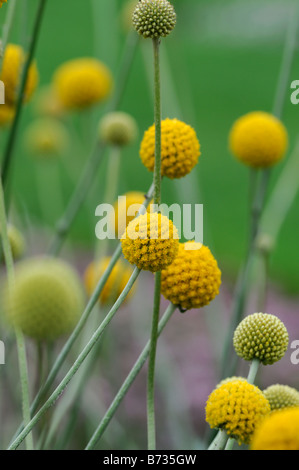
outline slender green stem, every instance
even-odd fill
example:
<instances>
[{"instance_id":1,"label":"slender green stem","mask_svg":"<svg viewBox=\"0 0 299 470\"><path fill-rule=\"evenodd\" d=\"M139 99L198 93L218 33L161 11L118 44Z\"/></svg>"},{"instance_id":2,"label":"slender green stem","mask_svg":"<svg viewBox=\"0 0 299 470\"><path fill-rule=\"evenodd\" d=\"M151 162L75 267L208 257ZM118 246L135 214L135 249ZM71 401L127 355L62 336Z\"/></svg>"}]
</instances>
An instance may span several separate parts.
<instances>
[{"instance_id":1,"label":"slender green stem","mask_svg":"<svg viewBox=\"0 0 299 470\"><path fill-rule=\"evenodd\" d=\"M210 451L215 451L224 450L228 440L228 436L225 430L219 430L219 431L215 438L208 449Z\"/></svg>"},{"instance_id":2,"label":"slender green stem","mask_svg":"<svg viewBox=\"0 0 299 470\"><path fill-rule=\"evenodd\" d=\"M17 348L20 376L22 396L22 405L24 424L30 422L30 407L29 390L28 371L26 353L24 337L21 331L17 328L14 328L15 332ZM5 207L4 193L2 183L0 178L0 217L1 235L5 262L6 264L8 281L9 291L12 289L15 281L14 266L13 257L7 231L7 223ZM33 440L31 432L26 439L26 450L33 450Z\"/></svg>"},{"instance_id":3,"label":"slender green stem","mask_svg":"<svg viewBox=\"0 0 299 470\"><path fill-rule=\"evenodd\" d=\"M130 372L120 388L113 401L105 414L102 419L98 427L91 438L87 445L85 450L92 450L96 445L103 435L108 426L128 391L138 375L146 361L149 355L150 347L150 340L148 342L138 358ZM161 319L159 323L158 331L158 335L160 335L164 329L169 320L177 308L174 304L170 304Z\"/></svg>"},{"instance_id":4,"label":"slender green stem","mask_svg":"<svg viewBox=\"0 0 299 470\"><path fill-rule=\"evenodd\" d=\"M2 69L3 59L6 47L8 43L12 27L14 22L16 9L17 0L11 0L8 5L8 9L4 26L3 25L2 45L1 43L2 53L2 57L0 54L0 72Z\"/></svg>"},{"instance_id":5,"label":"slender green stem","mask_svg":"<svg viewBox=\"0 0 299 470\"><path fill-rule=\"evenodd\" d=\"M93 335L68 372L54 391L49 398L18 436L10 446L8 450L16 450L23 440L39 421L46 412L56 401L63 392L81 366L104 332L106 328L110 323L120 307L129 293L140 273L140 269L135 268L126 286L117 300L103 321Z\"/></svg>"},{"instance_id":6,"label":"slender green stem","mask_svg":"<svg viewBox=\"0 0 299 470\"><path fill-rule=\"evenodd\" d=\"M104 152L107 147L103 144L98 144L98 137L93 147L91 154L87 162L79 183L74 191L64 214L61 218L57 225L55 236L49 248L49 253L56 257L60 251L74 221L85 199L87 194L96 178L97 171L102 160ZM130 34L128 38L121 66L119 71L117 84L115 93L107 108L107 112L114 111L118 108L125 91L126 86L129 78L131 68L135 55L138 43L138 39L135 34Z\"/></svg>"},{"instance_id":7,"label":"slender green stem","mask_svg":"<svg viewBox=\"0 0 299 470\"><path fill-rule=\"evenodd\" d=\"M236 441L234 440L236 439L230 438L229 438L225 447L225 450L228 451L233 450L234 445Z\"/></svg>"},{"instance_id":8,"label":"slender green stem","mask_svg":"<svg viewBox=\"0 0 299 470\"><path fill-rule=\"evenodd\" d=\"M247 379L248 383L253 384L254 384L257 374L260 365L260 361L258 359L254 359L251 364L249 372Z\"/></svg>"},{"instance_id":9,"label":"slender green stem","mask_svg":"<svg viewBox=\"0 0 299 470\"><path fill-rule=\"evenodd\" d=\"M14 148L17 138L17 134L23 106L25 90L28 76L29 70L33 61L39 36L39 34L47 0L40 0L36 16L33 30L27 58L22 72L22 76L16 104L16 110L15 115L7 142L2 163L2 174L3 186L5 190L7 189L10 169L12 165L12 161Z\"/></svg>"},{"instance_id":10,"label":"slender green stem","mask_svg":"<svg viewBox=\"0 0 299 470\"><path fill-rule=\"evenodd\" d=\"M147 420L148 442L148 450L156 450L156 437L155 414L155 375L156 355L158 336L158 328L160 312L161 286L161 272L156 272L155 277L154 304L153 312L149 361L147 391ZM160 68L160 38L153 39L154 59L154 108L155 130L155 156L154 179L154 204L158 207L161 203L161 91Z\"/></svg>"}]
</instances>

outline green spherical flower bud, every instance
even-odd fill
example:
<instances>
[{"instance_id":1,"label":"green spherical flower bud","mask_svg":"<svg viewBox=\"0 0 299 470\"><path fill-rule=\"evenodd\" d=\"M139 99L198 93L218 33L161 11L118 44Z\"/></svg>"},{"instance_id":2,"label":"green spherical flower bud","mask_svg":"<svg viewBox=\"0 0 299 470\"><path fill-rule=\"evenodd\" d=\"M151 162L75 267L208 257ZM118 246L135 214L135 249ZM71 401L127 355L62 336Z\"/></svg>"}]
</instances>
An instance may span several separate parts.
<instances>
[{"instance_id":1,"label":"green spherical flower bud","mask_svg":"<svg viewBox=\"0 0 299 470\"><path fill-rule=\"evenodd\" d=\"M284 324L275 316L268 314L260 313L256 313L245 318L239 325L235 331L233 342L236 353L245 360L250 361L257 358L263 365L270 365L278 361L284 356L288 346L289 338L287 330Z\"/></svg>"},{"instance_id":2,"label":"green spherical flower bud","mask_svg":"<svg viewBox=\"0 0 299 470\"><path fill-rule=\"evenodd\" d=\"M99 125L99 132L101 140L110 145L121 146L125 146L130 144L136 139L138 131L137 128L137 124L134 118L128 114L123 112L112 112L103 117Z\"/></svg>"},{"instance_id":3,"label":"green spherical flower bud","mask_svg":"<svg viewBox=\"0 0 299 470\"><path fill-rule=\"evenodd\" d=\"M47 340L52 341L65 334L70 333L78 321L83 308L83 295L80 280L73 268L63 261L48 257L39 257L23 261L16 265L14 286L4 288L4 309L6 317L10 324L21 329L24 334L37 340Z\"/></svg>"},{"instance_id":4,"label":"green spherical flower bud","mask_svg":"<svg viewBox=\"0 0 299 470\"><path fill-rule=\"evenodd\" d=\"M299 392L294 388L284 385L276 384L269 387L263 391L264 395L269 402L271 407L271 411L273 411L285 408L299 407Z\"/></svg>"},{"instance_id":5,"label":"green spherical flower bud","mask_svg":"<svg viewBox=\"0 0 299 470\"><path fill-rule=\"evenodd\" d=\"M133 25L137 32L145 38L149 38L153 39L168 36L174 28L176 24L176 14L174 8L168 0L140 0L137 4L133 14Z\"/></svg>"}]
</instances>

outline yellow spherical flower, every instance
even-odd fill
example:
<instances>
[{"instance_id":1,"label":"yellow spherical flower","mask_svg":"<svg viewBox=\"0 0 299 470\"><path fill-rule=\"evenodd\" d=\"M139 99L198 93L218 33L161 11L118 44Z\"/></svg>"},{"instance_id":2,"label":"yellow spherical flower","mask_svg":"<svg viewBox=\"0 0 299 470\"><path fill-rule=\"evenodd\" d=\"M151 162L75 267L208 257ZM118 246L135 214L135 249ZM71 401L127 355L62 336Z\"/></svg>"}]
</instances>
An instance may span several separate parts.
<instances>
[{"instance_id":1,"label":"yellow spherical flower","mask_svg":"<svg viewBox=\"0 0 299 470\"><path fill-rule=\"evenodd\" d=\"M162 121L161 128L162 134L161 141L162 145L161 158L161 163L162 175L171 179L183 177L189 173L198 162L200 154L200 145L195 132L193 128L183 122L176 119L167 119ZM149 171L153 171L155 162L155 124L145 132L140 149L140 156L143 163Z\"/></svg>"},{"instance_id":2,"label":"yellow spherical flower","mask_svg":"<svg viewBox=\"0 0 299 470\"><path fill-rule=\"evenodd\" d=\"M61 118L65 111L55 92L52 85L46 85L39 90L36 95L34 102L34 109L37 115L53 118Z\"/></svg>"},{"instance_id":3,"label":"yellow spherical flower","mask_svg":"<svg viewBox=\"0 0 299 470\"><path fill-rule=\"evenodd\" d=\"M129 222L134 219L141 207L145 201L145 197L144 193L136 191L131 191L118 198L118 201L114 203L115 225L115 232L118 238L122 236Z\"/></svg>"},{"instance_id":4,"label":"yellow spherical flower","mask_svg":"<svg viewBox=\"0 0 299 470\"><path fill-rule=\"evenodd\" d=\"M1 104L0 107L0 127L4 127L8 125L13 121L15 114L15 108L12 106L5 104Z\"/></svg>"},{"instance_id":5,"label":"yellow spherical flower","mask_svg":"<svg viewBox=\"0 0 299 470\"><path fill-rule=\"evenodd\" d=\"M230 438L234 438L240 443L249 444L254 432L264 419L270 412L270 407L269 403L260 390L255 386L250 384L246 381L242 380L233 380L222 385L214 390L209 397L206 406L206 420L212 428L216 428L225 430Z\"/></svg>"},{"instance_id":6,"label":"yellow spherical flower","mask_svg":"<svg viewBox=\"0 0 299 470\"><path fill-rule=\"evenodd\" d=\"M55 92L65 109L70 110L82 110L98 103L105 99L110 93L112 86L112 78L111 73L107 66L98 60L93 58L80 58L66 62L56 71L53 82Z\"/></svg>"},{"instance_id":7,"label":"yellow spherical flower","mask_svg":"<svg viewBox=\"0 0 299 470\"><path fill-rule=\"evenodd\" d=\"M235 376L233 376L222 380L217 386L216 388L220 388L222 385L235 381L244 381L248 382L246 381L248 380L243 377Z\"/></svg>"},{"instance_id":8,"label":"yellow spherical flower","mask_svg":"<svg viewBox=\"0 0 299 470\"><path fill-rule=\"evenodd\" d=\"M288 144L288 135L286 129L282 123L274 116L265 112L251 112L237 120L232 129L230 135L230 148L235 157L247 165L258 168L261 167L269 167L280 161L284 156L286 152Z\"/></svg>"},{"instance_id":9,"label":"yellow spherical flower","mask_svg":"<svg viewBox=\"0 0 299 470\"><path fill-rule=\"evenodd\" d=\"M22 71L26 58L24 51L20 46L13 44L8 44L5 50L4 55L2 69L0 76L0 80L4 81L5 89L5 98L7 103L11 105L16 104L18 90L20 83ZM39 79L38 71L35 62L33 62L29 70L25 89L24 100L28 101L31 97L37 86Z\"/></svg>"},{"instance_id":10,"label":"yellow spherical flower","mask_svg":"<svg viewBox=\"0 0 299 470\"><path fill-rule=\"evenodd\" d=\"M2 8L3 4L3 3L7 3L7 0L0 0L0 8Z\"/></svg>"},{"instance_id":11,"label":"yellow spherical flower","mask_svg":"<svg viewBox=\"0 0 299 470\"><path fill-rule=\"evenodd\" d=\"M270 386L266 389L263 392L265 396L269 402L271 407L271 411L278 410L284 408L299 407L299 392L294 388L290 387L286 385L275 384L275 385Z\"/></svg>"},{"instance_id":12,"label":"yellow spherical flower","mask_svg":"<svg viewBox=\"0 0 299 470\"><path fill-rule=\"evenodd\" d=\"M114 267L111 273L99 298L99 300L103 305L109 302L114 303L124 289L132 274L132 268L123 262L119 261ZM105 257L105 258L96 263L91 263L87 268L84 275L84 281L86 290L89 296L91 295L96 287L99 281L109 264L111 259L110 257ZM134 288L133 288L127 298L132 295Z\"/></svg>"},{"instance_id":13,"label":"yellow spherical flower","mask_svg":"<svg viewBox=\"0 0 299 470\"><path fill-rule=\"evenodd\" d=\"M289 336L286 327L280 319L273 315L262 313L255 313L255 314L247 316L238 326L235 331L233 341L234 347L237 355L248 361L252 361L254 359L258 359L263 365L271 365L283 358L288 348Z\"/></svg>"},{"instance_id":14,"label":"yellow spherical flower","mask_svg":"<svg viewBox=\"0 0 299 470\"><path fill-rule=\"evenodd\" d=\"M80 280L73 268L63 261L49 257L39 257L25 260L16 265L14 285L9 289L5 289L5 309L6 317L11 324L21 329L24 334L37 340L53 340L72 331L80 317L83 310L83 294Z\"/></svg>"},{"instance_id":15,"label":"yellow spherical flower","mask_svg":"<svg viewBox=\"0 0 299 470\"><path fill-rule=\"evenodd\" d=\"M44 119L39 119L30 124L27 129L25 135L25 140L28 150L37 157L48 158L63 154L67 149L69 145L69 135L63 124L59 121L48 118L42 118Z\"/></svg>"},{"instance_id":16,"label":"yellow spherical flower","mask_svg":"<svg viewBox=\"0 0 299 470\"><path fill-rule=\"evenodd\" d=\"M167 217L157 213L147 213L138 217L129 223L121 240L124 257L132 264L136 265L140 269L155 272L160 271L172 263L177 254L179 246L178 235L177 229Z\"/></svg>"},{"instance_id":17,"label":"yellow spherical flower","mask_svg":"<svg viewBox=\"0 0 299 470\"><path fill-rule=\"evenodd\" d=\"M263 421L254 434L251 445L251 449L255 451L292 451L299 450L299 407L297 408L286 409L273 412Z\"/></svg>"},{"instance_id":18,"label":"yellow spherical flower","mask_svg":"<svg viewBox=\"0 0 299 470\"><path fill-rule=\"evenodd\" d=\"M221 273L216 260L213 256L209 248L196 242L188 242L184 244L180 244L178 254L171 265L162 271L162 277L161 290L164 297L176 305L178 305L183 309L200 308L210 303L219 292L219 288L221 284Z\"/></svg>"}]
</instances>

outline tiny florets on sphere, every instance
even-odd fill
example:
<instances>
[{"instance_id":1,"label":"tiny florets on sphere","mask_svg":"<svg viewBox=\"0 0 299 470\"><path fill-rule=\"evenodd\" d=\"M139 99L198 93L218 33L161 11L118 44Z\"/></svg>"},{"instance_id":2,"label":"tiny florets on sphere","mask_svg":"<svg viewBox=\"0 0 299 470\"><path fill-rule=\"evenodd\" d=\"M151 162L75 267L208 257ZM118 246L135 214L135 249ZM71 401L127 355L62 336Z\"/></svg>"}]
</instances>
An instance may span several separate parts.
<instances>
[{"instance_id":1,"label":"tiny florets on sphere","mask_svg":"<svg viewBox=\"0 0 299 470\"><path fill-rule=\"evenodd\" d=\"M145 38L149 38L154 39L168 36L174 28L176 24L176 14L173 5L167 0L140 0L136 5L134 10L132 19L133 25L137 32Z\"/></svg>"},{"instance_id":2,"label":"tiny florets on sphere","mask_svg":"<svg viewBox=\"0 0 299 470\"><path fill-rule=\"evenodd\" d=\"M63 106L67 110L83 110L104 100L110 93L112 86L112 78L111 73L107 66L98 60L93 58L79 58L67 62L60 66L54 75L53 84L55 92Z\"/></svg>"},{"instance_id":3,"label":"tiny florets on sphere","mask_svg":"<svg viewBox=\"0 0 299 470\"><path fill-rule=\"evenodd\" d=\"M261 313L255 313L255 314L247 316L237 327L234 334L233 344L237 355L248 361L252 361L254 359L258 359L263 365L271 365L283 358L288 347L289 337L286 327L280 319L273 315Z\"/></svg>"},{"instance_id":4,"label":"tiny florets on sphere","mask_svg":"<svg viewBox=\"0 0 299 470\"><path fill-rule=\"evenodd\" d=\"M216 260L208 247L195 242L188 242L185 244L180 244L179 251L172 264L162 271L161 291L166 299L186 310L193 308L200 308L208 304L219 294L219 290L221 283L221 273Z\"/></svg>"},{"instance_id":5,"label":"tiny florets on sphere","mask_svg":"<svg viewBox=\"0 0 299 470\"><path fill-rule=\"evenodd\" d=\"M134 118L128 114L124 112L112 112L103 117L100 122L99 127L99 132L101 140L107 144L121 147L129 145L135 141L138 132L137 128L137 124Z\"/></svg>"},{"instance_id":6,"label":"tiny florets on sphere","mask_svg":"<svg viewBox=\"0 0 299 470\"><path fill-rule=\"evenodd\" d=\"M81 283L77 274L71 266L65 262L51 257L39 257L22 261L16 265L15 274L15 281L12 287L6 287L4 293L4 306L5 316L10 324L22 330L24 334L39 341L52 341L65 334L70 333L78 321L82 312L84 300Z\"/></svg>"},{"instance_id":7,"label":"tiny florets on sphere","mask_svg":"<svg viewBox=\"0 0 299 470\"><path fill-rule=\"evenodd\" d=\"M280 410L278 409L288 408L299 407L299 392L294 388L290 387L286 385L275 384L275 385L270 386L266 389L263 392L265 396L268 400L271 407L271 411Z\"/></svg>"},{"instance_id":8,"label":"tiny florets on sphere","mask_svg":"<svg viewBox=\"0 0 299 470\"><path fill-rule=\"evenodd\" d=\"M206 406L206 420L212 428L216 428L225 430L230 438L234 438L240 443L249 444L255 430L266 416L270 413L270 407L269 403L261 391L255 386L250 384L245 380L233 380L222 385L214 390L209 397Z\"/></svg>"},{"instance_id":9,"label":"tiny florets on sphere","mask_svg":"<svg viewBox=\"0 0 299 470\"><path fill-rule=\"evenodd\" d=\"M138 217L129 223L121 239L123 255L130 263L135 265L140 269L155 272L160 271L172 263L179 249L178 233L176 228L171 221L167 217L157 213L147 213Z\"/></svg>"},{"instance_id":10,"label":"tiny florets on sphere","mask_svg":"<svg viewBox=\"0 0 299 470\"><path fill-rule=\"evenodd\" d=\"M109 302L114 303L124 289L132 274L132 269L130 265L126 265L123 261L119 261L114 267L105 285L99 298L99 300L102 304L106 304ZM87 268L84 275L85 287L88 295L91 295L96 287L100 279L111 261L111 257L106 257L98 262L92 262ZM132 289L126 299L127 299L133 294L134 289Z\"/></svg>"},{"instance_id":11,"label":"tiny florets on sphere","mask_svg":"<svg viewBox=\"0 0 299 470\"><path fill-rule=\"evenodd\" d=\"M262 112L251 112L240 118L234 124L230 133L230 148L234 156L243 163L252 167L259 168L264 168L272 166L281 160L285 155L288 144L288 135L285 126L274 116L268 113Z\"/></svg>"},{"instance_id":12,"label":"tiny florets on sphere","mask_svg":"<svg viewBox=\"0 0 299 470\"><path fill-rule=\"evenodd\" d=\"M176 119L164 119L161 124L161 170L162 176L166 176L171 179L180 178L188 175L197 163L200 156L200 145L194 129L183 122ZM145 132L140 149L140 157L143 163L149 171L154 171L155 159L155 124Z\"/></svg>"},{"instance_id":13,"label":"tiny florets on sphere","mask_svg":"<svg viewBox=\"0 0 299 470\"><path fill-rule=\"evenodd\" d=\"M280 410L270 414L261 424L254 433L251 445L251 450L258 451L264 450L265 451L292 451L299 450L299 407L288 409Z\"/></svg>"}]
</instances>

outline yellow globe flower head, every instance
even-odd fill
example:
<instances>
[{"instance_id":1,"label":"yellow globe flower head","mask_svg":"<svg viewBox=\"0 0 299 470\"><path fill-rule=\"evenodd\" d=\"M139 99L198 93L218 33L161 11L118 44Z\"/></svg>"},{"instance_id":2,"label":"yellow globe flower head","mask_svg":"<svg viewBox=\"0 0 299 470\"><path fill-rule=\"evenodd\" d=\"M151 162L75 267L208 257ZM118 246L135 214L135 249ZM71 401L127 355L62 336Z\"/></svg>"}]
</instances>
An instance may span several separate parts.
<instances>
[{"instance_id":1,"label":"yellow globe flower head","mask_svg":"<svg viewBox=\"0 0 299 470\"><path fill-rule=\"evenodd\" d=\"M132 22L133 20L133 25L137 32L145 38L149 38L153 39L168 36L174 28L176 24L176 14L173 5L167 0L140 0L136 5L133 15Z\"/></svg>"},{"instance_id":2,"label":"yellow globe flower head","mask_svg":"<svg viewBox=\"0 0 299 470\"><path fill-rule=\"evenodd\" d=\"M145 201L145 197L144 193L136 191L132 191L123 195L123 197L118 198L118 201L114 203L115 225L115 232L117 237L120 238L124 234L125 230L128 225L135 217L144 203Z\"/></svg>"},{"instance_id":3,"label":"yellow globe flower head","mask_svg":"<svg viewBox=\"0 0 299 470\"><path fill-rule=\"evenodd\" d=\"M3 4L3 3L7 3L7 0L0 0L0 8L2 8Z\"/></svg>"},{"instance_id":4,"label":"yellow globe flower head","mask_svg":"<svg viewBox=\"0 0 299 470\"><path fill-rule=\"evenodd\" d=\"M290 387L286 385L275 384L275 385L270 386L266 389L263 392L265 396L268 400L271 407L271 411L280 410L278 409L288 408L299 407L299 392L294 388Z\"/></svg>"},{"instance_id":5,"label":"yellow globe flower head","mask_svg":"<svg viewBox=\"0 0 299 470\"><path fill-rule=\"evenodd\" d=\"M234 438L240 443L249 444L253 434L263 420L270 412L270 407L269 403L261 391L255 386L250 384L246 381L242 380L233 380L222 385L214 390L209 397L206 406L206 420L212 428L218 428L226 431L229 437Z\"/></svg>"},{"instance_id":6,"label":"yellow globe flower head","mask_svg":"<svg viewBox=\"0 0 299 470\"><path fill-rule=\"evenodd\" d=\"M13 121L15 114L15 108L12 106L5 104L1 104L0 107L0 127L5 127L9 125Z\"/></svg>"},{"instance_id":7,"label":"yellow globe flower head","mask_svg":"<svg viewBox=\"0 0 299 470\"><path fill-rule=\"evenodd\" d=\"M56 118L58 119L62 117L65 112L61 102L60 102L56 93L52 85L46 85L39 90L36 95L34 102L34 109L37 115L44 117Z\"/></svg>"},{"instance_id":8,"label":"yellow globe flower head","mask_svg":"<svg viewBox=\"0 0 299 470\"><path fill-rule=\"evenodd\" d=\"M288 145L288 135L286 129L280 120L274 116L265 112L252 112L240 118L234 124L230 133L230 148L234 156L243 163L252 167L259 168L263 168L270 167L278 162L285 156Z\"/></svg>"},{"instance_id":9,"label":"yellow globe flower head","mask_svg":"<svg viewBox=\"0 0 299 470\"><path fill-rule=\"evenodd\" d=\"M69 146L69 135L64 125L59 121L49 118L42 118L44 119L39 119L30 124L27 129L25 135L25 140L28 150L35 156L39 158L53 158L61 155L66 152Z\"/></svg>"},{"instance_id":10,"label":"yellow globe flower head","mask_svg":"<svg viewBox=\"0 0 299 470\"><path fill-rule=\"evenodd\" d=\"M54 89L60 101L66 110L82 110L88 108L101 102L108 96L112 88L112 78L111 73L107 66L98 60L93 58L79 58L67 62L58 68L54 76L53 83Z\"/></svg>"},{"instance_id":11,"label":"yellow globe flower head","mask_svg":"<svg viewBox=\"0 0 299 470\"><path fill-rule=\"evenodd\" d=\"M191 171L198 162L200 154L200 145L195 132L193 128L186 124L176 119L164 119L161 124L162 137L161 138L162 149L161 156L161 166L162 176L166 176L171 179L184 177ZM140 155L142 162L149 171L154 171L155 157L155 124L145 132L140 149Z\"/></svg>"},{"instance_id":12,"label":"yellow globe flower head","mask_svg":"<svg viewBox=\"0 0 299 470\"><path fill-rule=\"evenodd\" d=\"M251 445L251 450L258 451L264 450L267 451L292 451L299 450L299 408L293 408L277 411L270 414L261 424L254 433Z\"/></svg>"},{"instance_id":13,"label":"yellow globe flower head","mask_svg":"<svg viewBox=\"0 0 299 470\"><path fill-rule=\"evenodd\" d=\"M25 335L40 341L44 340L52 341L65 334L70 333L78 321L83 309L83 293L79 277L72 267L63 261L49 257L38 257L22 261L16 265L15 282L11 289L6 288L4 293L5 303L4 310L9 323L21 329Z\"/></svg>"},{"instance_id":14,"label":"yellow globe flower head","mask_svg":"<svg viewBox=\"0 0 299 470\"><path fill-rule=\"evenodd\" d=\"M238 326L235 331L233 341L234 347L237 355L248 361L252 361L254 359L258 359L263 365L271 365L283 358L288 347L289 337L286 327L280 319L273 315L261 313L255 313L255 314L247 316Z\"/></svg>"},{"instance_id":15,"label":"yellow globe flower head","mask_svg":"<svg viewBox=\"0 0 299 470\"><path fill-rule=\"evenodd\" d=\"M20 84L23 66L24 66L26 58L24 51L20 46L13 44L8 44L5 50L4 55L2 68L0 76L0 80L4 82L5 88L5 99L7 104L12 105L16 104L18 89ZM30 67L24 93L24 101L29 101L38 84L39 78L37 67L34 61Z\"/></svg>"},{"instance_id":16,"label":"yellow globe flower head","mask_svg":"<svg viewBox=\"0 0 299 470\"><path fill-rule=\"evenodd\" d=\"M209 248L201 244L192 241L184 244L180 244L178 253L172 264L162 271L161 291L164 297L176 305L180 306L182 310L186 310L194 308L200 308L207 305L219 294L219 290L221 283L221 272L216 261Z\"/></svg>"},{"instance_id":17,"label":"yellow globe flower head","mask_svg":"<svg viewBox=\"0 0 299 470\"><path fill-rule=\"evenodd\" d=\"M172 263L176 256L179 248L178 233L176 228L173 224L171 220L159 213L147 213L138 217L129 223L121 239L122 249L125 258L132 264L136 265L139 269L154 272L160 271Z\"/></svg>"},{"instance_id":18,"label":"yellow globe flower head","mask_svg":"<svg viewBox=\"0 0 299 470\"><path fill-rule=\"evenodd\" d=\"M102 118L99 125L99 129L100 139L104 142L109 145L121 147L129 145L134 142L137 136L137 124L134 118L128 114L123 112L111 112Z\"/></svg>"},{"instance_id":19,"label":"yellow globe flower head","mask_svg":"<svg viewBox=\"0 0 299 470\"><path fill-rule=\"evenodd\" d=\"M103 304L114 303L124 289L132 274L132 270L131 266L127 266L123 261L119 261L114 267L111 273L99 298L99 301ZM105 257L105 258L96 263L91 263L87 268L84 275L84 281L86 290L89 297L93 292L109 264L111 259L110 257ZM128 298L133 294L134 288L130 291Z\"/></svg>"},{"instance_id":20,"label":"yellow globe flower head","mask_svg":"<svg viewBox=\"0 0 299 470\"><path fill-rule=\"evenodd\" d=\"M235 376L233 376L222 380L216 387L216 388L220 388L222 385L236 381L243 381L248 382L246 381L248 380L243 377Z\"/></svg>"}]
</instances>

